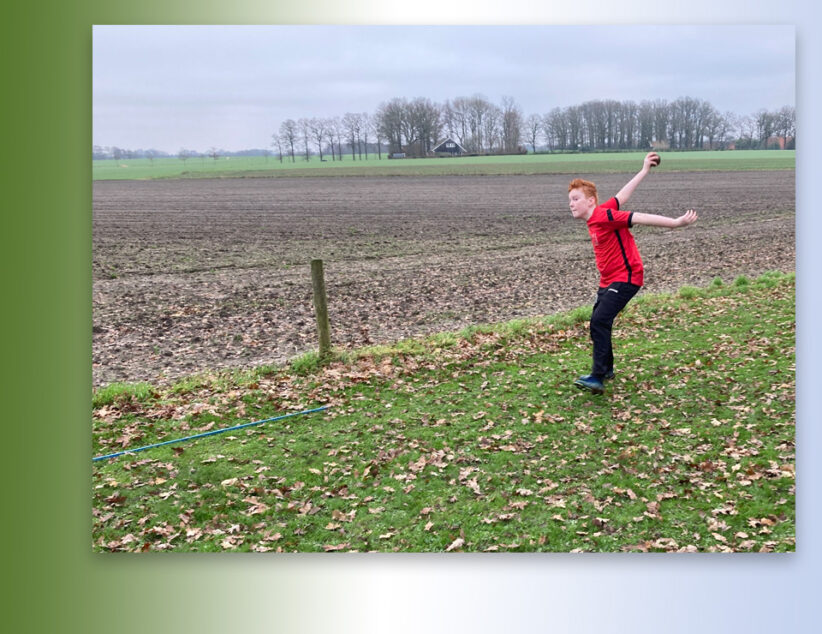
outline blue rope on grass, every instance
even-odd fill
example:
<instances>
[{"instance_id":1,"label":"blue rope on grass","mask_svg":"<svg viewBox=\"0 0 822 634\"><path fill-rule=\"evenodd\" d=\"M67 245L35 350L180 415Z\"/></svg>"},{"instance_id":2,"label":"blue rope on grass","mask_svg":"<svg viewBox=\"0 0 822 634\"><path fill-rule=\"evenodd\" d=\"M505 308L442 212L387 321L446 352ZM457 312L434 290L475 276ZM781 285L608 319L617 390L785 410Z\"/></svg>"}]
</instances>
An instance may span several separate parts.
<instances>
[{"instance_id":1,"label":"blue rope on grass","mask_svg":"<svg viewBox=\"0 0 822 634\"><path fill-rule=\"evenodd\" d=\"M245 428L296 416L319 412L328 409L329 406L322 407L303 411L239 425L227 428L216 430L181 438L158 443L92 458L92 462L113 458L130 453L134 453L162 446L196 439Z\"/></svg>"}]
</instances>

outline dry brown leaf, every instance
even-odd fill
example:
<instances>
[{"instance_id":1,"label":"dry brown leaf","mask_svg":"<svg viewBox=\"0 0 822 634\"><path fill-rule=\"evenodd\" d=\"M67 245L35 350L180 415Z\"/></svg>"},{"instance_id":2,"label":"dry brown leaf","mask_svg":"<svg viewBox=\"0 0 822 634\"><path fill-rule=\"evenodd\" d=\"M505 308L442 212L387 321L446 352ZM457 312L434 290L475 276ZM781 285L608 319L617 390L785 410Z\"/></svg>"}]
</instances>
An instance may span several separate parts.
<instances>
[{"instance_id":1,"label":"dry brown leaf","mask_svg":"<svg viewBox=\"0 0 822 634\"><path fill-rule=\"evenodd\" d=\"M460 548L464 545L465 541L461 536L452 542L446 549L446 552L450 552L456 550Z\"/></svg>"},{"instance_id":2,"label":"dry brown leaf","mask_svg":"<svg viewBox=\"0 0 822 634\"><path fill-rule=\"evenodd\" d=\"M336 552L348 549L350 544L348 543L341 543L343 544L328 545L324 545L323 548L325 552Z\"/></svg>"}]
</instances>

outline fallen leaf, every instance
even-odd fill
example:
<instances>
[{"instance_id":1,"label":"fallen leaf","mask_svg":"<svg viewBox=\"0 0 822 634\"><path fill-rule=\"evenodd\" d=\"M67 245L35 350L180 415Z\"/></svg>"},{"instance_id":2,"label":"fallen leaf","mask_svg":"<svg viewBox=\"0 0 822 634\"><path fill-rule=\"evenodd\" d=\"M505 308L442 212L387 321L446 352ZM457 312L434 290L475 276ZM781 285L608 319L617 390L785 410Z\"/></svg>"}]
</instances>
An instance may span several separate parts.
<instances>
[{"instance_id":1,"label":"fallen leaf","mask_svg":"<svg viewBox=\"0 0 822 634\"><path fill-rule=\"evenodd\" d=\"M324 545L323 548L325 552L335 552L344 550L349 548L349 543L341 543L343 544L329 545Z\"/></svg>"},{"instance_id":2,"label":"fallen leaf","mask_svg":"<svg viewBox=\"0 0 822 634\"><path fill-rule=\"evenodd\" d=\"M344 513L340 510L336 510L332 511L332 518L335 520L345 522L352 522L356 513L356 508L348 513Z\"/></svg>"},{"instance_id":3,"label":"fallen leaf","mask_svg":"<svg viewBox=\"0 0 822 634\"><path fill-rule=\"evenodd\" d=\"M477 477L467 481L465 483L476 495L481 495L481 491L477 481Z\"/></svg>"},{"instance_id":4,"label":"fallen leaf","mask_svg":"<svg viewBox=\"0 0 822 634\"><path fill-rule=\"evenodd\" d=\"M460 548L464 545L465 541L461 536L452 542L446 549L446 552L450 552Z\"/></svg>"}]
</instances>

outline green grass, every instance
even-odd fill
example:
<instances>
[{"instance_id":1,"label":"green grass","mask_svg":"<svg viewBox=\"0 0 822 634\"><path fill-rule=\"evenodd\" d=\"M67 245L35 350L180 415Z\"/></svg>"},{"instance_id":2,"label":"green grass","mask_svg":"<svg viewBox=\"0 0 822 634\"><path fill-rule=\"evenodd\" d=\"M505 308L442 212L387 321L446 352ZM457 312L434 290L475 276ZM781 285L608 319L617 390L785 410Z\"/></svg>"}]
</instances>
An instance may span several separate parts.
<instances>
[{"instance_id":1,"label":"green grass","mask_svg":"<svg viewBox=\"0 0 822 634\"><path fill-rule=\"evenodd\" d=\"M281 164L277 158L249 157L225 157L218 159L189 159L184 163L176 158L163 159L107 160L93 160L92 171L94 180L178 178L210 178L304 176L416 176L439 175L492 175L568 173L622 173L636 171L646 153L641 152L550 154L418 159L389 160L384 157L380 160L374 156L362 161L352 161L349 155L342 161L321 161L315 156L308 162L298 157L295 163L286 160ZM726 171L795 169L795 150L728 151L662 152L664 159L658 171Z\"/></svg>"},{"instance_id":2,"label":"green grass","mask_svg":"<svg viewBox=\"0 0 822 634\"><path fill-rule=\"evenodd\" d=\"M154 390L150 383L140 382L142 383L112 383L94 392L92 404L94 408L133 400L144 401L154 393Z\"/></svg>"},{"instance_id":3,"label":"green grass","mask_svg":"<svg viewBox=\"0 0 822 634\"><path fill-rule=\"evenodd\" d=\"M117 398L94 397L93 452L97 455L327 404L330 410L92 464L94 551L172 550L177 551L448 551L793 551L795 547L794 480L795 276L772 273L756 279L715 280L706 288L688 287L672 295L639 295L619 318L615 333L617 376L601 397L575 390L571 381L591 364L585 308L558 316L485 326L338 355L326 362L309 355L288 367L212 375L161 389L120 391Z\"/></svg>"}]
</instances>

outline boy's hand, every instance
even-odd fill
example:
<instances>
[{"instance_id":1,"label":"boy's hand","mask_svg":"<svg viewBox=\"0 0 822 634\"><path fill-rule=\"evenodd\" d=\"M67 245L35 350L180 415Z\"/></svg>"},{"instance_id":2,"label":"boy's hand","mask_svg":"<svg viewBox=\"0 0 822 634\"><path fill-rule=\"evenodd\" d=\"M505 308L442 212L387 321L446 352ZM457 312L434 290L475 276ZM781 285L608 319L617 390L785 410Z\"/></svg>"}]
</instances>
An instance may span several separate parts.
<instances>
[{"instance_id":1,"label":"boy's hand","mask_svg":"<svg viewBox=\"0 0 822 634\"><path fill-rule=\"evenodd\" d=\"M689 225L695 222L698 218L698 214L692 209L685 212L686 213L676 219L677 226L681 227Z\"/></svg>"},{"instance_id":2,"label":"boy's hand","mask_svg":"<svg viewBox=\"0 0 822 634\"><path fill-rule=\"evenodd\" d=\"M623 207L627 204L628 200L638 185L650 171L651 167L658 165L661 159L657 153L653 152L649 152L644 159L643 167L616 195L621 207Z\"/></svg>"},{"instance_id":3,"label":"boy's hand","mask_svg":"<svg viewBox=\"0 0 822 634\"><path fill-rule=\"evenodd\" d=\"M660 164L662 158L655 152L650 152L645 156L643 168L646 171L650 171L650 168L654 167Z\"/></svg>"}]
</instances>

